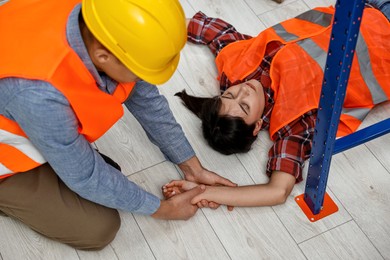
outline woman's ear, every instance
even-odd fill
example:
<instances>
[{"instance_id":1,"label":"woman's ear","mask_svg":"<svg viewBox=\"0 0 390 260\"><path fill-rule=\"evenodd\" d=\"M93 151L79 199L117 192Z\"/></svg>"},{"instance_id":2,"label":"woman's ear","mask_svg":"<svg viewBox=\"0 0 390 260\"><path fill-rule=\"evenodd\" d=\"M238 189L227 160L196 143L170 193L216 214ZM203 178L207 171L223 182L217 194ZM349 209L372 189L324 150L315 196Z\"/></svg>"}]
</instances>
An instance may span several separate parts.
<instances>
[{"instance_id":1,"label":"woman's ear","mask_svg":"<svg viewBox=\"0 0 390 260\"><path fill-rule=\"evenodd\" d=\"M260 119L255 123L255 127L253 131L253 136L257 136L259 132L261 129L261 128L263 121L264 120Z\"/></svg>"}]
</instances>

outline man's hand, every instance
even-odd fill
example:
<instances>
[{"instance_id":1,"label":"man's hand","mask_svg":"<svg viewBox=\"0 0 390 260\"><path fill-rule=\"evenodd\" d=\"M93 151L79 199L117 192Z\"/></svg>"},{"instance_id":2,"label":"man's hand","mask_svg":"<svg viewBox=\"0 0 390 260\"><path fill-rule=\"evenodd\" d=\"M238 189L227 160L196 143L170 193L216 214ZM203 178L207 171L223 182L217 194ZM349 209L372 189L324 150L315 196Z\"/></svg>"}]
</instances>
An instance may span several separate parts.
<instances>
[{"instance_id":1,"label":"man's hand","mask_svg":"<svg viewBox=\"0 0 390 260\"><path fill-rule=\"evenodd\" d=\"M199 206L191 204L191 200L196 196L202 193L205 189L205 185L200 185L188 191L185 191L182 193L172 197L166 200L162 200L159 209L151 216L158 219L173 220L186 220L190 218L195 214Z\"/></svg>"},{"instance_id":2,"label":"man's hand","mask_svg":"<svg viewBox=\"0 0 390 260\"><path fill-rule=\"evenodd\" d=\"M210 185L218 185L236 187L237 185L229 180L220 176L217 174L204 168L203 167L196 156L195 156L190 159L178 165L185 175L185 179L192 182ZM215 209L219 207L220 205L214 202L210 201L203 200L197 203L198 207L207 207ZM229 210L233 210L233 207L228 206Z\"/></svg>"},{"instance_id":3,"label":"man's hand","mask_svg":"<svg viewBox=\"0 0 390 260\"><path fill-rule=\"evenodd\" d=\"M192 182L200 183L210 185L217 185L230 186L234 187L238 185L225 178L220 176L217 174L204 168L203 167L196 156L195 156L190 159L178 165L185 175L185 179Z\"/></svg>"}]
</instances>

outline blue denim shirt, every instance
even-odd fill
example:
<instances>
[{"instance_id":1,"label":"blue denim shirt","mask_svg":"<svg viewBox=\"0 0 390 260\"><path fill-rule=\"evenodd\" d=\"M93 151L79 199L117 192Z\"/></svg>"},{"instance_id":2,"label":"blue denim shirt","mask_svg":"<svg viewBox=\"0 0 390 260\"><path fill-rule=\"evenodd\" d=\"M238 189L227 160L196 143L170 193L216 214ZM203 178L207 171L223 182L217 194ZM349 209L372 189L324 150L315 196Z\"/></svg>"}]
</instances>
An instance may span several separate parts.
<instances>
[{"instance_id":1,"label":"blue denim shirt","mask_svg":"<svg viewBox=\"0 0 390 260\"><path fill-rule=\"evenodd\" d=\"M0 80L0 114L17 122L59 176L69 188L84 198L105 206L131 212L143 214L153 214L161 204L158 197L145 191L129 180L119 171L107 164L84 137L78 133L77 119L67 100L62 93L47 82L17 78L5 78ZM179 124L175 120L164 96L160 95L156 86L140 80L136 85L130 98L124 104L140 123L152 142L157 145L167 158L174 163L182 163L195 155ZM72 12L69 17L66 31L69 44L77 53L95 79L98 87L103 91L111 93L115 90L116 82L105 75L99 75L88 54L80 33L78 22L78 16L80 12L80 4Z\"/></svg>"}]
</instances>

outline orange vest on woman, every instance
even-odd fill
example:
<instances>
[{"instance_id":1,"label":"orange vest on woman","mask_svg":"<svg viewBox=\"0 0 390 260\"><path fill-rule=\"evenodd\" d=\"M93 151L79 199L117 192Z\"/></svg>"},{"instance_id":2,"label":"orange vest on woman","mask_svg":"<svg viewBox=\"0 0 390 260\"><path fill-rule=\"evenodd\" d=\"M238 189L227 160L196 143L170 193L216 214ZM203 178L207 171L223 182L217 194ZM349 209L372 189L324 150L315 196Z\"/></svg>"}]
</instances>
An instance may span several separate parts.
<instances>
[{"instance_id":1,"label":"orange vest on woman","mask_svg":"<svg viewBox=\"0 0 390 260\"><path fill-rule=\"evenodd\" d=\"M257 68L261 63L267 44L272 41L280 41L285 45L275 56L271 64L270 73L275 102L270 121L270 133L271 139L277 131L310 110L318 108L327 53L331 33L334 8L328 8L316 8L265 30L256 37L248 40L233 43L225 47L216 58L216 64L220 75L223 71L230 81L242 80ZM365 8L355 52L339 126L337 136L343 136L355 131L373 106L390 98L390 23L381 12L372 8Z\"/></svg>"},{"instance_id":2,"label":"orange vest on woman","mask_svg":"<svg viewBox=\"0 0 390 260\"><path fill-rule=\"evenodd\" d=\"M81 2L80 0L71 0L61 1L55 0L35 1L13 0L0 7L0 78L15 77L49 82L67 98L79 122L79 132L91 143L101 136L116 122L123 116L123 104L136 83L118 84L114 94L110 95L100 90L93 77L89 72L83 62L69 45L66 38L66 26L69 15L75 6ZM9 176L15 173L27 171L40 165L46 161L39 152L32 144L16 122L0 115L0 179Z\"/></svg>"}]
</instances>

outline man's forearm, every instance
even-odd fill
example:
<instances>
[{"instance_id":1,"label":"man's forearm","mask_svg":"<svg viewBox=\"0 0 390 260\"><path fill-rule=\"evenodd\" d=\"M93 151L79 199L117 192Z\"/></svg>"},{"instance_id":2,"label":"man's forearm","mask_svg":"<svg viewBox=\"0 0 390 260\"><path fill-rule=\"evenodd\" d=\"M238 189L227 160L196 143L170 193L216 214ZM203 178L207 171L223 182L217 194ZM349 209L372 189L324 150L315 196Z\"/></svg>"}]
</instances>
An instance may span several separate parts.
<instances>
[{"instance_id":1,"label":"man's forearm","mask_svg":"<svg viewBox=\"0 0 390 260\"><path fill-rule=\"evenodd\" d=\"M171 161L177 164L187 160L195 155L195 154L182 129L175 119L169 107L169 105L165 97L159 93L157 87L145 82L138 82L132 95L125 103L126 106L142 126L150 140L159 147L163 154Z\"/></svg>"}]
</instances>

